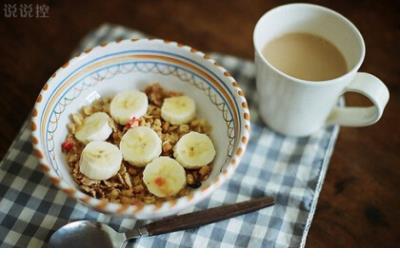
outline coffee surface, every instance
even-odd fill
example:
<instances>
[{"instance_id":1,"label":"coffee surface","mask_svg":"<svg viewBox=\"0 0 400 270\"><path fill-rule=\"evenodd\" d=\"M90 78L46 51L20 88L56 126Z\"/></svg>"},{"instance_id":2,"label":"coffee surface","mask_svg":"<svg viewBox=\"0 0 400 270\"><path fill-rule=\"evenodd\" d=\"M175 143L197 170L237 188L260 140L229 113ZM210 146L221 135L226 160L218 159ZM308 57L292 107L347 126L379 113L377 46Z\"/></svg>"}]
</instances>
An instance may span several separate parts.
<instances>
[{"instance_id":1,"label":"coffee surface","mask_svg":"<svg viewBox=\"0 0 400 270\"><path fill-rule=\"evenodd\" d=\"M345 74L348 71L346 62L340 51L330 42L325 39L318 36L306 33L288 33L269 42L265 45L262 52L264 56L274 67L287 74L296 78L311 81L321 81L333 79Z\"/></svg>"}]
</instances>

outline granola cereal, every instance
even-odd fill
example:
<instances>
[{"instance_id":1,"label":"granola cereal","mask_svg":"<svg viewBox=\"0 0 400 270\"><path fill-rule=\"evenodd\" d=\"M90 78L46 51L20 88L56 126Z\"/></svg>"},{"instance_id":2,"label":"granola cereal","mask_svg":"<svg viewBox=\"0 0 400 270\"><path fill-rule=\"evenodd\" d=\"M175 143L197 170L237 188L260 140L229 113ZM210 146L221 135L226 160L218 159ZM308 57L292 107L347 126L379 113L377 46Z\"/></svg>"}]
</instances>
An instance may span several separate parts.
<instances>
[{"instance_id":1,"label":"granola cereal","mask_svg":"<svg viewBox=\"0 0 400 270\"><path fill-rule=\"evenodd\" d=\"M192 190L200 187L203 181L207 179L212 169L212 163L206 165L196 169L185 169L186 175L186 186L178 192L175 196L171 197L160 198L149 192L143 181L143 167L137 167L132 165L124 160L117 174L107 180L97 181L90 179L81 173L79 169L79 162L83 149L85 145L76 139L74 135L87 117L97 112L102 112L109 113L110 109L111 97L106 97L95 101L93 104L84 107L77 113L71 115L71 121L67 124L68 134L64 142L61 146L73 178L81 190L85 193L93 197L111 202L126 204L131 204L139 201L145 203L157 203L189 194ZM184 124L173 124L164 120L161 116L161 107L165 98L171 97L182 96L179 92L167 91L158 84L154 84L147 87L144 91L148 99L148 106L147 113L138 119L133 119L126 124L122 125L111 119L110 124L113 133L108 137L107 142L119 146L122 136L131 128L137 126L144 126L149 127L155 131L162 141L162 149L161 156L168 156L173 158L173 150L175 145L182 136L193 131L210 135L211 128L207 121L196 117L188 123Z\"/></svg>"}]
</instances>

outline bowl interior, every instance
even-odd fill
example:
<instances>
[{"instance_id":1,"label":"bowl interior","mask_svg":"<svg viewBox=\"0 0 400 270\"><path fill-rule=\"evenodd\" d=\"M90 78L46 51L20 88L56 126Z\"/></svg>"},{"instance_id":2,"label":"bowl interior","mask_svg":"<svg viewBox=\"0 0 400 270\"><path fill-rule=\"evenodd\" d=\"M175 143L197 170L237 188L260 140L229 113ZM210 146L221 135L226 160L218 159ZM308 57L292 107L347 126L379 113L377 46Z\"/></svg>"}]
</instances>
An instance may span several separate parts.
<instances>
[{"instance_id":1,"label":"bowl interior","mask_svg":"<svg viewBox=\"0 0 400 270\"><path fill-rule=\"evenodd\" d=\"M61 145L67 134L67 125L70 115L77 112L84 106L92 103L95 99L105 96L114 96L117 92L130 89L142 90L147 86L154 83L159 83L166 89L181 92L193 98L196 103L198 116L207 119L212 127L211 136L215 146L217 154L213 164L213 169L208 180L202 185L211 187L219 178L220 173L227 167L236 147L240 142L243 126L238 97L232 89L232 79L227 76L221 76L223 72L221 68L204 59L204 55L196 54L187 49L158 40L146 40L130 41L112 43L104 47L95 48L91 52L73 59L65 66L57 71L56 75L49 81L41 95L41 102L36 105L38 113L36 120L37 130L36 134L39 141L39 149L41 149L50 168L50 172L60 179L63 185L67 187L77 187L72 179L61 149ZM184 203L175 210L183 209L189 203ZM163 209L159 209L158 214L162 216ZM165 208L165 214L171 209Z\"/></svg>"}]
</instances>

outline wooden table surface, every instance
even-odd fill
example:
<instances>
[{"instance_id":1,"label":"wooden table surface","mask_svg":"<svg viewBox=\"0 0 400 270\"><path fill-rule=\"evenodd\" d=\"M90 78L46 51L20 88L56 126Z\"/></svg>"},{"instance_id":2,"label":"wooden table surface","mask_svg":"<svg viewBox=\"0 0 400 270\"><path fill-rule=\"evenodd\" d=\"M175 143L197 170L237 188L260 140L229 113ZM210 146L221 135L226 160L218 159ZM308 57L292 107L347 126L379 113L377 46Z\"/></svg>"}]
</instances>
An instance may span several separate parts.
<instances>
[{"instance_id":1,"label":"wooden table surface","mask_svg":"<svg viewBox=\"0 0 400 270\"><path fill-rule=\"evenodd\" d=\"M40 1L50 6L49 18L8 18L2 13L0 27L0 87L1 91L0 106L2 110L0 121L0 156L3 156L29 113L42 85L53 72L68 59L71 52L86 33L104 22L120 24L140 30L151 35L188 44L203 51L216 51L253 59L252 31L258 18L269 9L290 1L259 0L255 1L126 1L119 0L106 1L87 1ZM367 49L366 59L361 69L377 76L385 82L390 90L391 96L382 119L374 126L362 128L342 128L336 146L319 200L317 209L307 242L307 247L400 247L400 59L400 1L344 1L318 1L314 2L336 10L351 20L363 34ZM365 100L357 95L346 96L349 105L366 104ZM28 0L22 3L36 3Z\"/></svg>"}]
</instances>

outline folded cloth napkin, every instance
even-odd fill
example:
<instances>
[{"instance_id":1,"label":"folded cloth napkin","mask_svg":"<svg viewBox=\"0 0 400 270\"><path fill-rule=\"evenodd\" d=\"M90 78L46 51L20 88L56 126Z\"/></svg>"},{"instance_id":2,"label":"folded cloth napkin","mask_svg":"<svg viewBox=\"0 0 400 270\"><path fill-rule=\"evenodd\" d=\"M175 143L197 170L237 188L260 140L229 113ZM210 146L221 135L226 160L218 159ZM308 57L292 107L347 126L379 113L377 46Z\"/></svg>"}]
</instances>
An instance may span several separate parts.
<instances>
[{"instance_id":1,"label":"folded cloth napkin","mask_svg":"<svg viewBox=\"0 0 400 270\"><path fill-rule=\"evenodd\" d=\"M252 111L252 133L246 153L232 178L207 199L187 211L193 211L267 195L274 196L277 203L272 207L195 229L139 239L128 244L128 247L304 247L321 188L338 132L338 127L331 127L321 130L312 136L303 138L286 137L273 132L261 122L255 109L256 94L255 89L255 68L252 62L226 55L213 54L217 61L231 72L245 91ZM25 123L0 165L0 246L5 247L40 247L45 245L48 238L57 228L73 220L84 219L96 220L107 223L119 231L125 231L142 222L129 219L112 217L94 211L74 201L50 184L47 178L38 168L38 161L32 154L29 129ZM94 47L101 42L106 42L121 38L143 37L143 34L122 27L107 24L90 33L82 40L76 53L86 48Z\"/></svg>"}]
</instances>

